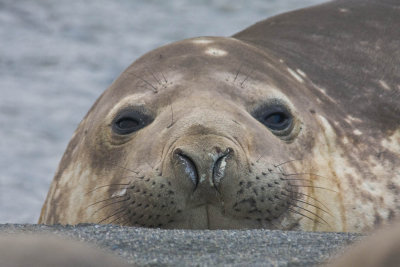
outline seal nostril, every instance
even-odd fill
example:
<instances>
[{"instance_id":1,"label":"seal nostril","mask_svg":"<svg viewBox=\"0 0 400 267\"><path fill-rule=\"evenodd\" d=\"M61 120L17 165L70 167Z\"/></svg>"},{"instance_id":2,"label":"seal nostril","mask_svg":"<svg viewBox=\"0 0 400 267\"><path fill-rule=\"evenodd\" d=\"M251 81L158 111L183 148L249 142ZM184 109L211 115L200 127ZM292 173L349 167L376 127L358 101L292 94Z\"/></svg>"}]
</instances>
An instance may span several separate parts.
<instances>
[{"instance_id":1,"label":"seal nostril","mask_svg":"<svg viewBox=\"0 0 400 267\"><path fill-rule=\"evenodd\" d=\"M223 157L218 158L214 165L213 172L213 177L214 183L219 183L219 182L222 178L224 174L224 171L226 163L224 159L225 159L225 156L221 156Z\"/></svg>"},{"instance_id":2,"label":"seal nostril","mask_svg":"<svg viewBox=\"0 0 400 267\"><path fill-rule=\"evenodd\" d=\"M187 156L182 153L182 150L178 149L174 152L175 155L183 166L184 166L184 171L187 176L188 176L195 186L197 186L198 182L198 174L196 166L192 160Z\"/></svg>"},{"instance_id":3,"label":"seal nostril","mask_svg":"<svg viewBox=\"0 0 400 267\"><path fill-rule=\"evenodd\" d=\"M213 181L215 185L218 185L223 177L224 177L226 165L226 161L227 157L231 154L233 150L231 148L227 148L225 152L216 160L213 169Z\"/></svg>"}]
</instances>

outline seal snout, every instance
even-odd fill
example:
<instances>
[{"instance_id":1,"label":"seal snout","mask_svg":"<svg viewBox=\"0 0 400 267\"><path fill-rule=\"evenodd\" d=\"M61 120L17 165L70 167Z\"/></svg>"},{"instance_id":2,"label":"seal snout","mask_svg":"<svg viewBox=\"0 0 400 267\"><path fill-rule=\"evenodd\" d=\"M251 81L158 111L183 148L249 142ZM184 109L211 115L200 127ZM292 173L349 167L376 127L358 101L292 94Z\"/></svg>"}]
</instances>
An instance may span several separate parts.
<instances>
[{"instance_id":1,"label":"seal snout","mask_svg":"<svg viewBox=\"0 0 400 267\"><path fill-rule=\"evenodd\" d=\"M177 175L183 176L191 181L196 189L198 185L204 183L205 181L209 181L212 187L218 187L225 174L225 170L227 167L227 160L234 154L233 149L229 147L223 150L219 147L214 147L213 152L198 151L194 151L190 148L176 148L173 152L173 158L176 164L178 171Z\"/></svg>"}]
</instances>

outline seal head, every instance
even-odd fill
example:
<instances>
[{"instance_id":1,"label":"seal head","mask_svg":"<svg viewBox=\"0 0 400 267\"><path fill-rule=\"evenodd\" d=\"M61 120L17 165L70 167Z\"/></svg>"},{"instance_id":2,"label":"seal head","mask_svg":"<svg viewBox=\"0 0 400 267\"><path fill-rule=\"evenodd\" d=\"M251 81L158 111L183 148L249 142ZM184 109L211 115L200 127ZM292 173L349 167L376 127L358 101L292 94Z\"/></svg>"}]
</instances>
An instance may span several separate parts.
<instances>
[{"instance_id":1,"label":"seal head","mask_svg":"<svg viewBox=\"0 0 400 267\"><path fill-rule=\"evenodd\" d=\"M259 50L232 38L210 37L190 39L160 48L144 56L127 69L99 99L78 128L63 159L51 190L52 199L44 209L43 222L71 224L82 222L116 223L154 227L193 228L241 228L270 227L285 222L288 228L297 227L298 218L291 218L296 212L287 212L297 205L295 200L301 197L284 169L290 168L294 154L289 152L291 146L310 146L294 104L280 88L296 88L296 81L282 76L283 68L276 68L276 59L270 57ZM297 98L297 102L306 101L304 96Z\"/></svg>"}]
</instances>

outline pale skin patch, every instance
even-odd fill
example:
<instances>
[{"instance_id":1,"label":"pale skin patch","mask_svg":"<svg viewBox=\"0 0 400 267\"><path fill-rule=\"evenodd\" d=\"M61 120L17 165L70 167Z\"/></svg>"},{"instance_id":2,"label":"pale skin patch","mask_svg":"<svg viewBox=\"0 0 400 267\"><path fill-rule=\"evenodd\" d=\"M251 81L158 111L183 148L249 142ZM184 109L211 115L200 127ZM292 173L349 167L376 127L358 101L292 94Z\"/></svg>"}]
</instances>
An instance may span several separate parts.
<instances>
[{"instance_id":1,"label":"pale skin patch","mask_svg":"<svg viewBox=\"0 0 400 267\"><path fill-rule=\"evenodd\" d=\"M308 77L307 76L302 70L298 69L296 69L296 72L302 76L304 78Z\"/></svg>"},{"instance_id":2,"label":"pale skin patch","mask_svg":"<svg viewBox=\"0 0 400 267\"><path fill-rule=\"evenodd\" d=\"M360 130L356 129L353 131L354 134L358 136L362 135L362 132Z\"/></svg>"},{"instance_id":3,"label":"pale skin patch","mask_svg":"<svg viewBox=\"0 0 400 267\"><path fill-rule=\"evenodd\" d=\"M314 172L320 176L315 177L315 185L329 189L329 190L319 189L321 190L314 190L314 194L316 198L327 206L332 216L326 216L325 218L329 223L332 228L345 231L349 228L349 218L346 211L347 209L346 203L351 203L352 199L352 194L343 194L344 191L350 193L352 189L345 177L349 176L358 177L358 171L351 166L347 158L343 156L345 152L338 144L338 138L329 121L324 117L320 115L317 118L321 133L316 134L316 140L319 145L314 147L312 151L313 164L319 168ZM325 226L316 224L314 230L330 230Z\"/></svg>"},{"instance_id":4,"label":"pale skin patch","mask_svg":"<svg viewBox=\"0 0 400 267\"><path fill-rule=\"evenodd\" d=\"M123 190L119 190L113 193L111 197L113 198L114 197L121 197L126 195L127 191L127 189L125 188L121 189Z\"/></svg>"},{"instance_id":5,"label":"pale skin patch","mask_svg":"<svg viewBox=\"0 0 400 267\"><path fill-rule=\"evenodd\" d=\"M384 139L381 141L381 145L388 150L400 155L400 128L398 128L394 133L394 134L390 136L386 139Z\"/></svg>"},{"instance_id":6,"label":"pale skin patch","mask_svg":"<svg viewBox=\"0 0 400 267\"><path fill-rule=\"evenodd\" d=\"M301 76L291 69L292 68L287 68L288 71L298 82L303 83L304 83L304 81Z\"/></svg>"},{"instance_id":7,"label":"pale skin patch","mask_svg":"<svg viewBox=\"0 0 400 267\"><path fill-rule=\"evenodd\" d=\"M55 190L51 192L52 199L60 197L62 195L66 201L61 205L55 206L57 215L58 213L60 216L55 223L67 224L75 224L80 222L81 220L77 207L80 207L82 212L85 213L88 218L90 218L89 214L94 212L93 207L88 208L88 204L96 202L96 194L88 194L87 188L94 188L99 185L97 183L100 179L90 172L90 169L82 169L82 167L87 165L81 162L85 159L81 158L79 162L76 161L69 166L64 172L64 174L57 183ZM47 206L45 213L45 217L48 216L51 206ZM95 223L95 220L85 220ZM41 218L45 221L49 219Z\"/></svg>"},{"instance_id":8,"label":"pale skin patch","mask_svg":"<svg viewBox=\"0 0 400 267\"><path fill-rule=\"evenodd\" d=\"M397 196L388 192L388 183L400 187L400 172L396 173L396 172L388 174L388 170L398 167L392 161L378 159L373 153L370 157L369 155L367 162L369 167L369 176L363 177L362 181L367 180L367 182L361 182L359 190L370 195L374 200L379 200L379 206L390 207L396 206ZM389 209L379 208L377 213L383 218L387 218L389 215ZM369 214L373 214L373 212L376 208L372 201L368 206L364 204L363 209L370 208ZM371 218L369 222L373 223L374 218ZM373 179L373 177L377 177L379 179ZM369 179L367 178L372 177Z\"/></svg>"},{"instance_id":9,"label":"pale skin patch","mask_svg":"<svg viewBox=\"0 0 400 267\"><path fill-rule=\"evenodd\" d=\"M330 101L334 103L338 103L336 101L327 94L325 89L315 85L314 83L315 88L319 91Z\"/></svg>"},{"instance_id":10,"label":"pale skin patch","mask_svg":"<svg viewBox=\"0 0 400 267\"><path fill-rule=\"evenodd\" d=\"M209 48L205 50L205 54L210 55L208 56L222 57L227 55L229 53L226 51L221 49L215 48L211 48L213 47Z\"/></svg>"},{"instance_id":11,"label":"pale skin patch","mask_svg":"<svg viewBox=\"0 0 400 267\"><path fill-rule=\"evenodd\" d=\"M362 122L362 120L358 118L354 117L350 115L346 116L346 117L345 121L350 124L353 122L358 122L358 123Z\"/></svg>"},{"instance_id":12,"label":"pale skin patch","mask_svg":"<svg viewBox=\"0 0 400 267\"><path fill-rule=\"evenodd\" d=\"M352 165L349 159L353 156L357 157L358 153L345 144L349 143L346 137L341 138L343 146L338 142L338 138L330 122L324 116L317 116L322 133L317 134L316 139L320 145L314 147L312 152L313 163L319 168L314 172L325 178L316 177L314 184L337 191L336 195L324 190L315 190L314 194L316 198L327 206L336 219L332 221L334 228L344 231L349 230L359 232L368 230L374 223L376 213L383 218L389 217L389 210L380 208L394 206L396 200L396 196L392 194L388 194L387 186L387 182L391 181L396 184L400 177L400 173L393 175L390 170L397 167L394 162L377 158L373 152L359 167ZM397 132L380 143L385 144L387 148L396 153L400 152L400 128ZM361 197L359 196L368 196L368 199ZM320 229L318 224L314 229ZM328 216L326 220L331 223Z\"/></svg>"},{"instance_id":13,"label":"pale skin patch","mask_svg":"<svg viewBox=\"0 0 400 267\"><path fill-rule=\"evenodd\" d=\"M379 80L378 82L382 89L383 87L383 89L388 91L391 90L390 86L383 80Z\"/></svg>"},{"instance_id":14,"label":"pale skin patch","mask_svg":"<svg viewBox=\"0 0 400 267\"><path fill-rule=\"evenodd\" d=\"M345 8L339 8L339 12L344 13L348 13L349 11L349 9Z\"/></svg>"},{"instance_id":15,"label":"pale skin patch","mask_svg":"<svg viewBox=\"0 0 400 267\"><path fill-rule=\"evenodd\" d=\"M193 39L191 42L195 44L199 44L203 45L205 44L209 44L213 43L213 41L209 39L203 38L195 38L197 39Z\"/></svg>"}]
</instances>

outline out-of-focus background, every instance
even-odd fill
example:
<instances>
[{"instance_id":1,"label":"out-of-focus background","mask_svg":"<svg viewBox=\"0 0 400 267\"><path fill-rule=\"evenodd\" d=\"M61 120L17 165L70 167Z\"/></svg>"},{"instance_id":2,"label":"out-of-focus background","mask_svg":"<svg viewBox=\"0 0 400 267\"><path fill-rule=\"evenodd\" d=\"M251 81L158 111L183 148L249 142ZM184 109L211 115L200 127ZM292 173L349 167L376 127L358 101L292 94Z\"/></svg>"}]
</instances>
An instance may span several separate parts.
<instances>
[{"instance_id":1,"label":"out-of-focus background","mask_svg":"<svg viewBox=\"0 0 400 267\"><path fill-rule=\"evenodd\" d=\"M260 20L283 12L324 2L324 0L173 0L113 0L0 0L0 223L36 223L50 184L59 161L75 128L97 98L128 65L141 55L159 46L182 39L198 36L229 36Z\"/></svg>"}]
</instances>

